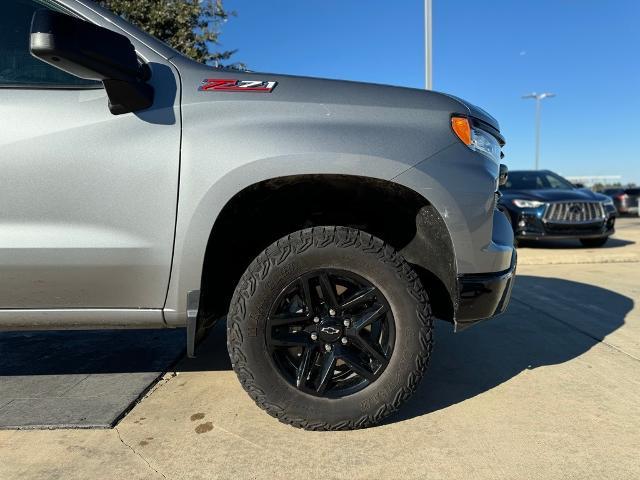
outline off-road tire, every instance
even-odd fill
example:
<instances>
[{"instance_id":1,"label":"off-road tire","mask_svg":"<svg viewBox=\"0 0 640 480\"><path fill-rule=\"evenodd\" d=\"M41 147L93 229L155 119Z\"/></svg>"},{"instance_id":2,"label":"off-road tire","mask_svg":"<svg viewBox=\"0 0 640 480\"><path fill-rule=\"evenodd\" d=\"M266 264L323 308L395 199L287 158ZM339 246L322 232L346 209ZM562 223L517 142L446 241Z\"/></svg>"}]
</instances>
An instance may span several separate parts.
<instances>
[{"instance_id":1,"label":"off-road tire","mask_svg":"<svg viewBox=\"0 0 640 480\"><path fill-rule=\"evenodd\" d=\"M373 426L393 412L415 391L427 367L432 349L433 320L429 298L416 273L396 250L378 238L362 231L347 227L325 226L301 230L280 239L260 253L243 274L233 296L228 317L227 344L233 367L243 387L260 408L284 423L310 430L346 430ZM265 340L265 324L270 306L285 286L311 268L337 268L354 272L369 281L384 294L391 309L395 323L395 344L389 363L378 379L356 393L338 398L314 396L297 389L283 378L271 362Z\"/></svg>"},{"instance_id":2,"label":"off-road tire","mask_svg":"<svg viewBox=\"0 0 640 480\"><path fill-rule=\"evenodd\" d=\"M586 238L580 239L580 243L585 247L592 248L600 247L606 244L607 240L608 242L608 237L602 237L600 238Z\"/></svg>"}]
</instances>

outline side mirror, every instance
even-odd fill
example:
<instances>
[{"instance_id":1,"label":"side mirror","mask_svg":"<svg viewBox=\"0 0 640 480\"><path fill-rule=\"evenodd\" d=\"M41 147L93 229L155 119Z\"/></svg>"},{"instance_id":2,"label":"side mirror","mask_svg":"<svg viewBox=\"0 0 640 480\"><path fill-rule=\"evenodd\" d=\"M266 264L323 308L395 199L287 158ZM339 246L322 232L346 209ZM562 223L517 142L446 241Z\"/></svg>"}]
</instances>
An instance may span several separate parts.
<instances>
[{"instance_id":1,"label":"side mirror","mask_svg":"<svg viewBox=\"0 0 640 480\"><path fill-rule=\"evenodd\" d=\"M500 164L499 175L499 186L501 186L505 185L508 179L508 167L504 164Z\"/></svg>"},{"instance_id":2,"label":"side mirror","mask_svg":"<svg viewBox=\"0 0 640 480\"><path fill-rule=\"evenodd\" d=\"M128 38L115 32L67 15L49 10L37 10L33 16L30 35L30 51L33 56L61 70L81 78L102 81L109 98L109 108L112 114L117 115L149 108L153 102L153 88L146 82L151 74L148 66L139 64L134 47Z\"/></svg>"}]
</instances>

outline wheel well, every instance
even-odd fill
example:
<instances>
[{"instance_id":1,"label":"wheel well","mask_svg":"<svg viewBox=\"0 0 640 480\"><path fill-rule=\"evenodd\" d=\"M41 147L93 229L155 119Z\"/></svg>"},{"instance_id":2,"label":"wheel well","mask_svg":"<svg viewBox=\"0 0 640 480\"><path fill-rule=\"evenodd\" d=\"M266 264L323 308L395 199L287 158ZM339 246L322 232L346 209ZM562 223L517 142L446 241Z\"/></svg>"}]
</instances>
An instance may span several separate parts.
<instances>
[{"instance_id":1,"label":"wheel well","mask_svg":"<svg viewBox=\"0 0 640 480\"><path fill-rule=\"evenodd\" d=\"M453 321L455 272L454 266L453 278L443 278L442 268L433 267L423 258L412 259L411 251L416 239L425 235L419 234L421 213L427 208L435 212L426 199L410 189L392 182L365 177L341 175L300 175L272 179L247 187L234 196L224 207L213 226L206 249L202 277L199 322L210 323L225 314L239 278L256 256L270 244L293 231L318 225L337 225L357 228L379 237L401 252L406 248L409 255L404 257L416 266L416 270L431 296L434 313L438 318ZM441 264L444 257L449 267L453 261L453 250L446 232L449 247L446 252L439 252L432 261Z\"/></svg>"}]
</instances>

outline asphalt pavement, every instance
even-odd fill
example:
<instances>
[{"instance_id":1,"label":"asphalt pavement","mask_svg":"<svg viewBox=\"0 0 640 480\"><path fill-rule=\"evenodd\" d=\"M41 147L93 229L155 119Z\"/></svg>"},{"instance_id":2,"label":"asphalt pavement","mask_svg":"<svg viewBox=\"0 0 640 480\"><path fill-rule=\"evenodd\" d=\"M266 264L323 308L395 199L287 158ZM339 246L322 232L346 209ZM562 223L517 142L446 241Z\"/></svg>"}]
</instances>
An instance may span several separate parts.
<instances>
[{"instance_id":1,"label":"asphalt pavement","mask_svg":"<svg viewBox=\"0 0 640 480\"><path fill-rule=\"evenodd\" d=\"M13 428L108 428L113 426L155 382L167 370L185 353L185 334L183 330L97 330L99 331L0 332L0 429Z\"/></svg>"}]
</instances>

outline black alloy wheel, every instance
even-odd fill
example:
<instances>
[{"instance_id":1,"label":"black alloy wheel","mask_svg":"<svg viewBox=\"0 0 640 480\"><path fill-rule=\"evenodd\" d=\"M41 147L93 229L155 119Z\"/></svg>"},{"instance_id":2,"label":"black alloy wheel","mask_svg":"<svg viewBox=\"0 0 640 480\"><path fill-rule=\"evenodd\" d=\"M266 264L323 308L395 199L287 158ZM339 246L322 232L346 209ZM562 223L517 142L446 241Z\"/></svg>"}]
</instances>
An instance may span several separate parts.
<instances>
[{"instance_id":1,"label":"black alloy wheel","mask_svg":"<svg viewBox=\"0 0 640 480\"><path fill-rule=\"evenodd\" d=\"M328 397L339 397L355 393L376 381L389 363L395 342L395 325L392 313L387 301L380 291L364 278L352 272L334 269L320 269L302 275L284 289L276 299L267 320L266 342L275 366L281 375L292 385L305 393Z\"/></svg>"}]
</instances>

